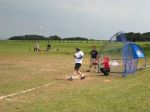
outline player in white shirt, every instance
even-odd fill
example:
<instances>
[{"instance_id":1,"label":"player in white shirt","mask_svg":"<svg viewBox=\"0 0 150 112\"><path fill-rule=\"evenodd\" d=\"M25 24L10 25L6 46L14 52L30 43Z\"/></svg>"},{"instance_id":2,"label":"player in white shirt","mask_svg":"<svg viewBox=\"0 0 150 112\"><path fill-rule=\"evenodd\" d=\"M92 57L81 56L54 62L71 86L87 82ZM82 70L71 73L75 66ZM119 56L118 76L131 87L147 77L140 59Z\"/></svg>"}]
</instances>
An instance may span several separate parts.
<instances>
[{"instance_id":1,"label":"player in white shirt","mask_svg":"<svg viewBox=\"0 0 150 112\"><path fill-rule=\"evenodd\" d=\"M75 62L75 68L74 66L75 73L80 75L82 77L79 79L84 79L85 77L79 70L82 64L83 56L84 58L84 53L78 48L76 48L76 53L74 54Z\"/></svg>"}]
</instances>

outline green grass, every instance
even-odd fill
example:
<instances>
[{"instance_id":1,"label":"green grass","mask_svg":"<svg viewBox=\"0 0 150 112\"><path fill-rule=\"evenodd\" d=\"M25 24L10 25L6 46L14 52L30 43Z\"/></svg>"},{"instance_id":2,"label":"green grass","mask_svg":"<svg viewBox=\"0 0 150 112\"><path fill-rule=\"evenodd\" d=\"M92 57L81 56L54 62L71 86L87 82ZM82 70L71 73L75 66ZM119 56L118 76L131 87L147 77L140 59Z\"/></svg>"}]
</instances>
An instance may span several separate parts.
<instances>
[{"instance_id":1,"label":"green grass","mask_svg":"<svg viewBox=\"0 0 150 112\"><path fill-rule=\"evenodd\" d=\"M33 54L33 49L35 45L36 44L32 41L0 41L0 52L2 56L2 54L5 55L13 55L13 54L17 55L24 54L28 53ZM78 42L69 43L65 42L67 43L61 43L57 42L53 41L55 42L50 43L52 47L52 48L49 53L58 54L70 54L74 53L76 47L78 47L86 53L89 53L89 48L90 50L92 46L95 45L96 45L99 49L101 45L102 45L100 41L100 43L96 42L92 43L92 42L89 43L85 42L81 43L80 41ZM39 44L40 44L40 48L41 50L45 50L47 45L47 41L40 41ZM59 51L57 52L56 50L58 47ZM47 52L46 54L48 54Z\"/></svg>"},{"instance_id":2,"label":"green grass","mask_svg":"<svg viewBox=\"0 0 150 112\"><path fill-rule=\"evenodd\" d=\"M149 95L150 91L150 69L148 68L141 71L137 71L136 73L125 78L121 78L121 74L111 74L114 76L103 77L96 73L86 73L85 71L89 65L89 52L93 44L94 44L100 47L103 44L97 43L59 43L53 42L52 47L53 49L48 52L44 52L36 53L33 52L34 43L28 41L24 42L8 41L10 42L0 42L0 96L6 95L26 90L46 84L52 82L50 83L55 83L47 87L42 87L34 91L18 95L1 100L0 101L0 112L149 112L150 108L150 99ZM81 71L88 76L85 80L80 80L68 81L63 79L66 75L71 74L73 69L74 63L73 55L75 47L80 47L85 52L85 56L83 66L81 67ZM148 59L147 60L148 66L150 63L149 59L150 53L150 43L137 43L144 48ZM47 42L43 41L40 43L41 49L45 49ZM60 51L54 51L57 47Z\"/></svg>"}]
</instances>

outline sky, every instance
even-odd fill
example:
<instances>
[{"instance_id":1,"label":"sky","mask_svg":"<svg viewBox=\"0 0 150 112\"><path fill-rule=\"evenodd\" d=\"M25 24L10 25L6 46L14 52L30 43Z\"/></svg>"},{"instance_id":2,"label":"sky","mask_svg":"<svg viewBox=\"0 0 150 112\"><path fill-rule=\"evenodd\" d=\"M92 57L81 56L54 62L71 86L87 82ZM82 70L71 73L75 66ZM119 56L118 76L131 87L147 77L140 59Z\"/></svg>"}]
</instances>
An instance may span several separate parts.
<instances>
[{"instance_id":1,"label":"sky","mask_svg":"<svg viewBox=\"0 0 150 112\"><path fill-rule=\"evenodd\" d=\"M76 37L76 36L88 38L99 39L108 39L112 36L118 31L129 32L138 32L142 33L145 32L149 32L150 26L150 0L0 0L0 38L7 38L13 36L32 34L47 36L53 35L57 35L63 38L72 37Z\"/></svg>"}]
</instances>

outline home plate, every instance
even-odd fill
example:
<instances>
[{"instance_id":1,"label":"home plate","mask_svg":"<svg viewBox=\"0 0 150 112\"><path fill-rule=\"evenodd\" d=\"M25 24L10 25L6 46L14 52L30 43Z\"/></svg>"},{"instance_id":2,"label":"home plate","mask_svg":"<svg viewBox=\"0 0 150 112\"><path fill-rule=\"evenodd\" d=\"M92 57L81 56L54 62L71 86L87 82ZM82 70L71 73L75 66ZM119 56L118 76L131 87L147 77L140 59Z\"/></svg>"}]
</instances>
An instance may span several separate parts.
<instances>
[{"instance_id":1,"label":"home plate","mask_svg":"<svg viewBox=\"0 0 150 112\"><path fill-rule=\"evenodd\" d=\"M105 82L111 82L111 80L102 80Z\"/></svg>"},{"instance_id":2,"label":"home plate","mask_svg":"<svg viewBox=\"0 0 150 112\"><path fill-rule=\"evenodd\" d=\"M79 78L76 76L66 76L67 81L68 80L72 80L77 79Z\"/></svg>"}]
</instances>

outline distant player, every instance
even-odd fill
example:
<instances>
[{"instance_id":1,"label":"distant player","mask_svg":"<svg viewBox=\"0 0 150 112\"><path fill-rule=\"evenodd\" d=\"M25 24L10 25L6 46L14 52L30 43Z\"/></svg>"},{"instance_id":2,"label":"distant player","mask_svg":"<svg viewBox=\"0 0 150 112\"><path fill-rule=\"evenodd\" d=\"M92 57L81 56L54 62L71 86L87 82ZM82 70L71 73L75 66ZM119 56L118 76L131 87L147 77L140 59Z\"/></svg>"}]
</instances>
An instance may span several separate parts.
<instances>
[{"instance_id":1,"label":"distant player","mask_svg":"<svg viewBox=\"0 0 150 112\"><path fill-rule=\"evenodd\" d=\"M39 52L40 50L39 43L37 42L35 42L34 52Z\"/></svg>"},{"instance_id":2,"label":"distant player","mask_svg":"<svg viewBox=\"0 0 150 112\"><path fill-rule=\"evenodd\" d=\"M92 67L94 67L94 71L97 71L98 69L98 64L99 60L98 51L96 50L96 46L92 46L92 49L90 53L91 57L90 55L90 63L89 70L86 71L89 72L90 72Z\"/></svg>"},{"instance_id":3,"label":"distant player","mask_svg":"<svg viewBox=\"0 0 150 112\"><path fill-rule=\"evenodd\" d=\"M49 45L48 43L46 50L46 51L50 51L49 50L51 47L50 43Z\"/></svg>"},{"instance_id":4,"label":"distant player","mask_svg":"<svg viewBox=\"0 0 150 112\"><path fill-rule=\"evenodd\" d=\"M75 74L79 74L80 76L80 78L81 80L85 78L85 77L79 70L82 64L83 59L84 55L84 53L78 48L75 49L76 53L74 55L75 60L75 64L74 71L75 69Z\"/></svg>"}]
</instances>

